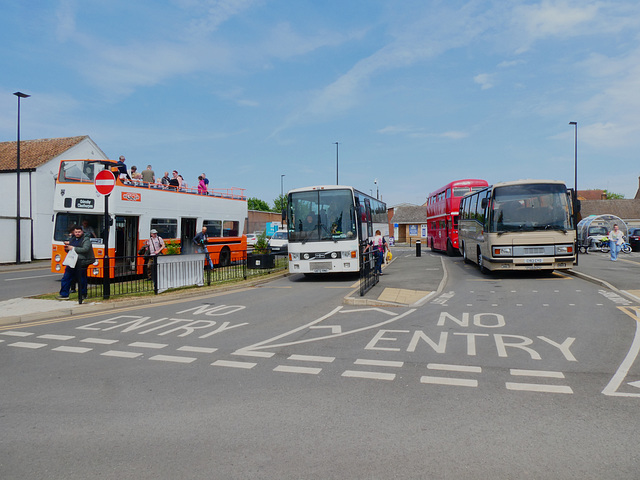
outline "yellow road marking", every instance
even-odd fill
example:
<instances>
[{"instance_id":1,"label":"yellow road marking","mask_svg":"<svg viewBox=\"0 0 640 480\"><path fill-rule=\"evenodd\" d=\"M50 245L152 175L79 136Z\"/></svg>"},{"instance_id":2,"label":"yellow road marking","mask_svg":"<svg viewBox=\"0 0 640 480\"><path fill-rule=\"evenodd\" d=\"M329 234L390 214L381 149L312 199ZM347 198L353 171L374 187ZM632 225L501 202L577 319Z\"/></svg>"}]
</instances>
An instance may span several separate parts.
<instances>
[{"instance_id":1,"label":"yellow road marking","mask_svg":"<svg viewBox=\"0 0 640 480\"><path fill-rule=\"evenodd\" d=\"M619 309L632 318L638 322L640 322L640 306L618 306L617 308Z\"/></svg>"}]
</instances>

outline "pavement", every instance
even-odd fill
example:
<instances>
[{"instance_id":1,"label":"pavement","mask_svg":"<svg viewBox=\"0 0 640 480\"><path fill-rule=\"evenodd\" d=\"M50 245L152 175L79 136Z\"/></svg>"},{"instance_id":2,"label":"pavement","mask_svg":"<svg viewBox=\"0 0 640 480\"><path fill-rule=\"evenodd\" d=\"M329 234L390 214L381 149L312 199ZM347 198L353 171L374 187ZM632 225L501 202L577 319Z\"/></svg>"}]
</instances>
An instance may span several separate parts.
<instances>
[{"instance_id":1,"label":"pavement","mask_svg":"<svg viewBox=\"0 0 640 480\"><path fill-rule=\"evenodd\" d=\"M434 253L423 249L418 257L416 247L398 245L392 249L393 260L383 266L383 275L379 277L379 282L361 298L358 289L354 289L344 299L344 304L355 305L384 306L420 306L441 293L447 281L446 255ZM122 298L106 302L86 302L81 305L71 301L43 300L28 298L18 298L0 302L0 326L70 316L91 311L107 310L135 304L163 302L175 297L194 297L211 294L211 288L204 292L200 289L191 290L133 299ZM579 255L578 264L566 273L602 286L634 302L640 302L640 253L636 252L629 254L620 253L616 262L611 261L609 254L595 252ZM0 272L21 271L43 267L48 261L17 265L0 265ZM243 288L259 283L263 283L286 274L282 273L268 276L256 281L241 282L227 287L217 287L215 291Z\"/></svg>"},{"instance_id":2,"label":"pavement","mask_svg":"<svg viewBox=\"0 0 640 480\"><path fill-rule=\"evenodd\" d=\"M345 298L346 304L381 306L420 306L441 293L446 283L447 273L445 263L446 255L423 249L419 258L415 247L398 246L392 249L394 257L390 263L383 266L383 273L378 284L363 296L359 298L359 291L355 291ZM633 252L629 254L620 253L616 262L610 260L610 255L600 252L593 252L589 254L579 254L578 264L568 271L563 272L591 282L613 291L633 302L640 302L640 252ZM500 272L490 273L499 279Z\"/></svg>"}]
</instances>

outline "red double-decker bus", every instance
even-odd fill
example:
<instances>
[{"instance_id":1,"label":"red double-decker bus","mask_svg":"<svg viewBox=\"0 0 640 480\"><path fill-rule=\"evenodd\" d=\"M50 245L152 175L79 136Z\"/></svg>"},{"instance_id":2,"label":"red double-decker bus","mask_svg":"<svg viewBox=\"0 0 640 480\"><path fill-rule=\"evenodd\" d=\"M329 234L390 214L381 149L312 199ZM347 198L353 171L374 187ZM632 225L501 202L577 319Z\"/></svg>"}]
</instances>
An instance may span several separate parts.
<instances>
[{"instance_id":1,"label":"red double-decker bus","mask_svg":"<svg viewBox=\"0 0 640 480\"><path fill-rule=\"evenodd\" d=\"M430 194L427 200L427 241L431 250L446 251L449 256L455 255L458 251L458 212L461 198L467 194L489 186L487 181L478 179L466 179L451 182Z\"/></svg>"}]
</instances>

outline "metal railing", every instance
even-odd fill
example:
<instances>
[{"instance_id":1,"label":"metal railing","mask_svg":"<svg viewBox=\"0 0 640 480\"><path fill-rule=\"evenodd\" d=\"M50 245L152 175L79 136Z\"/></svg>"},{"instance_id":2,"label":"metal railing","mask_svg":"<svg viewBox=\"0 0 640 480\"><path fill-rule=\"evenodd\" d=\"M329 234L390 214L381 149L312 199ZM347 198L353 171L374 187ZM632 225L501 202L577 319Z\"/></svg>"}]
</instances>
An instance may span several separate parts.
<instances>
[{"instance_id":1,"label":"metal railing","mask_svg":"<svg viewBox=\"0 0 640 480\"><path fill-rule=\"evenodd\" d=\"M159 276L167 275L190 278L198 277L203 279L201 285L209 286L254 278L272 273L287 268L288 260L286 254L270 254L275 258L268 268L248 268L247 256L246 251L240 260L233 261L227 266L214 265L212 269L203 255L176 255L181 261L171 263L171 268L167 269L154 257L149 257L148 262L146 258L138 256L122 257L109 257L109 275L105 275L103 263L88 266L88 283L87 294L84 299L107 299L114 296L139 295L152 293L158 295L159 291ZM78 300L81 304L83 300L79 295ZM183 285L196 285L200 283Z\"/></svg>"},{"instance_id":2,"label":"metal railing","mask_svg":"<svg viewBox=\"0 0 640 480\"><path fill-rule=\"evenodd\" d=\"M377 284L379 280L379 276L376 270L377 251L366 251L361 256L360 281L360 296L364 296L371 288Z\"/></svg>"}]
</instances>

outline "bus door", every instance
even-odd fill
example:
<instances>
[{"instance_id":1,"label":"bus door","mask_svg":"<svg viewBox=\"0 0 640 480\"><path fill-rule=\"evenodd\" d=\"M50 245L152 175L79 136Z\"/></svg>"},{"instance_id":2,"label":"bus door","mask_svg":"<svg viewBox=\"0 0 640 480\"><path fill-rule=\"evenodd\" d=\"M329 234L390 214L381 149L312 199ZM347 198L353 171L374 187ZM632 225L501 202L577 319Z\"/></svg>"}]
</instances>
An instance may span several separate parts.
<instances>
[{"instance_id":1,"label":"bus door","mask_svg":"<svg viewBox=\"0 0 640 480\"><path fill-rule=\"evenodd\" d=\"M444 241L443 248L446 248L447 241L450 237L450 220L448 216L447 216L445 220L445 236Z\"/></svg>"},{"instance_id":2,"label":"bus door","mask_svg":"<svg viewBox=\"0 0 640 480\"><path fill-rule=\"evenodd\" d=\"M193 239L196 234L196 228L197 218L181 218L181 253L186 254L195 252L195 246L193 243Z\"/></svg>"},{"instance_id":3,"label":"bus door","mask_svg":"<svg viewBox=\"0 0 640 480\"><path fill-rule=\"evenodd\" d=\"M139 217L135 216L116 216L115 223L116 235L115 250L115 257L132 257L137 255L138 245L138 233Z\"/></svg>"}]
</instances>

